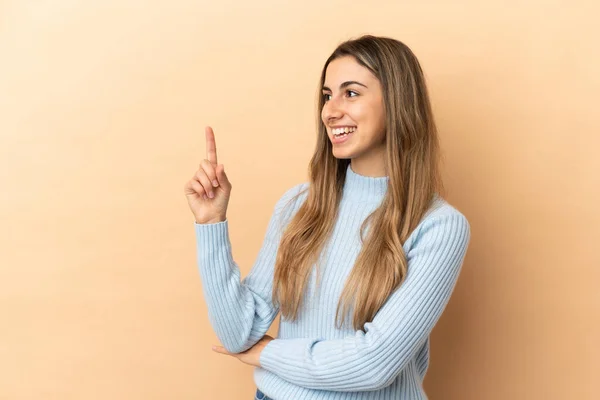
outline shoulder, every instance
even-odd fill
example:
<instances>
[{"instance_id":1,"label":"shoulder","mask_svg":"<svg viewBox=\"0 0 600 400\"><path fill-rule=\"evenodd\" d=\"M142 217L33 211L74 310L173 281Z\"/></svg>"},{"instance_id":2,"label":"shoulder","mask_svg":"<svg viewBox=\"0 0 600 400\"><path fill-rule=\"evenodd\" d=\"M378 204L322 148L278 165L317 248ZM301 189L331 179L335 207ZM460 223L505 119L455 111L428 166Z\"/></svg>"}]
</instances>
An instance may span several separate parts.
<instances>
[{"instance_id":1,"label":"shoulder","mask_svg":"<svg viewBox=\"0 0 600 400\"><path fill-rule=\"evenodd\" d=\"M276 206L275 205L276 210L281 210L290 204L296 204L306 199L308 192L309 182L303 182L295 185L290 188L286 189L277 201Z\"/></svg>"},{"instance_id":2,"label":"shoulder","mask_svg":"<svg viewBox=\"0 0 600 400\"><path fill-rule=\"evenodd\" d=\"M409 248L426 244L432 241L437 241L445 243L453 242L460 247L466 247L470 240L470 225L468 220L464 214L443 198L436 195L430 207L412 233L407 241L409 244Z\"/></svg>"},{"instance_id":3,"label":"shoulder","mask_svg":"<svg viewBox=\"0 0 600 400\"><path fill-rule=\"evenodd\" d=\"M293 216L299 209L302 204L307 197L308 193L309 182L303 182L295 185L290 188L286 189L276 202L274 209L274 215L283 223L289 222Z\"/></svg>"},{"instance_id":4,"label":"shoulder","mask_svg":"<svg viewBox=\"0 0 600 400\"><path fill-rule=\"evenodd\" d=\"M446 200L438 195L436 195L430 207L421 220L421 224L428 223L430 224L437 220L444 219L455 219L468 226L468 221L465 215L455 207Z\"/></svg>"}]
</instances>

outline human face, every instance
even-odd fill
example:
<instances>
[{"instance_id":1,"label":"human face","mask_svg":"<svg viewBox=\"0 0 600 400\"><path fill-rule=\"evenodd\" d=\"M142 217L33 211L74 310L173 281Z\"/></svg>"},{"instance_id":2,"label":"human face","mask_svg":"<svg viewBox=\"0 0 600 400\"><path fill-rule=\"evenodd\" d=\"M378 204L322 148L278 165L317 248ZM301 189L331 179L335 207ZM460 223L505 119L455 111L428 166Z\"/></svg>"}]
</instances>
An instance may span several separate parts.
<instances>
[{"instance_id":1,"label":"human face","mask_svg":"<svg viewBox=\"0 0 600 400\"><path fill-rule=\"evenodd\" d=\"M361 65L351 56L344 56L334 60L327 65L325 80L322 92L325 101L321 114L322 119L333 147L332 153L336 158L345 159L351 159L352 170L358 174L369 176L385 176L384 160L385 148L385 111L382 90L379 80L366 68ZM343 128L356 129L345 137L338 139L333 136L335 128Z\"/></svg>"}]
</instances>

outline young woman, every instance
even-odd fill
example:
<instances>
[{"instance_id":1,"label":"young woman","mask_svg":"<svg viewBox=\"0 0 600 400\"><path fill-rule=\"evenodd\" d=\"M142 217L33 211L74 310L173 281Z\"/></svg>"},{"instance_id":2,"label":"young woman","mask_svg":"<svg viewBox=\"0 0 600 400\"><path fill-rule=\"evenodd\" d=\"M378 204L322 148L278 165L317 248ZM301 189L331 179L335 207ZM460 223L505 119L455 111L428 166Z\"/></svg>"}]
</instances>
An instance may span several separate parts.
<instances>
[{"instance_id":1,"label":"young woman","mask_svg":"<svg viewBox=\"0 0 600 400\"><path fill-rule=\"evenodd\" d=\"M260 400L361 399L427 399L422 383L429 364L429 335L441 315L453 291L471 237L467 218L442 198L443 186L440 178L438 138L423 73L417 59L405 44L390 38L368 35L340 44L326 62L321 73L317 146L309 167L309 181L290 187L276 203L257 260L247 277L240 281L240 271L232 256L226 211L232 186L222 164L218 164L213 130L206 127L207 157L184 189L195 220L198 265L211 324L223 346L214 350L255 366L254 377L258 388L255 397ZM264 335L279 311L281 315L277 339Z\"/></svg>"}]
</instances>

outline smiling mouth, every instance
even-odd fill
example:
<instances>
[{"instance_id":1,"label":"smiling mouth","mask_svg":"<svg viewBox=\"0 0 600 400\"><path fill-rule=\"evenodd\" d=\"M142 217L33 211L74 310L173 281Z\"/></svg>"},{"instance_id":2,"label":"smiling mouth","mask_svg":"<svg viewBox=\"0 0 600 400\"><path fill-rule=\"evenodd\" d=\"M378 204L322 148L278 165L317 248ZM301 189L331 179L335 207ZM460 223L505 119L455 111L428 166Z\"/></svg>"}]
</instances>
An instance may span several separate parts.
<instances>
[{"instance_id":1,"label":"smiling mouth","mask_svg":"<svg viewBox=\"0 0 600 400\"><path fill-rule=\"evenodd\" d=\"M356 131L357 127L347 127L343 128L340 128L332 129L332 135L336 138L342 138L346 136L347 136Z\"/></svg>"},{"instance_id":2,"label":"smiling mouth","mask_svg":"<svg viewBox=\"0 0 600 400\"><path fill-rule=\"evenodd\" d=\"M350 136L351 136L357 131L352 131L352 132L337 134L333 134L331 138L331 142L334 146L339 145L341 145L350 141Z\"/></svg>"}]
</instances>

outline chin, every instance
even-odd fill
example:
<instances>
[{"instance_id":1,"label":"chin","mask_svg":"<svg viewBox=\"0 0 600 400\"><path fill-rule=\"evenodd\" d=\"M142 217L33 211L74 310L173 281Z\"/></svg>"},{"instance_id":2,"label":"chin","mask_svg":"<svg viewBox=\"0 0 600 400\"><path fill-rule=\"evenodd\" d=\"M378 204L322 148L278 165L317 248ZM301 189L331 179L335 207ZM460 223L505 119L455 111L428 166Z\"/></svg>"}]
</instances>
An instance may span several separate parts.
<instances>
[{"instance_id":1,"label":"chin","mask_svg":"<svg viewBox=\"0 0 600 400\"><path fill-rule=\"evenodd\" d=\"M352 154L349 154L349 152L339 151L334 150L332 153L333 156L338 159L350 159L354 158Z\"/></svg>"}]
</instances>

